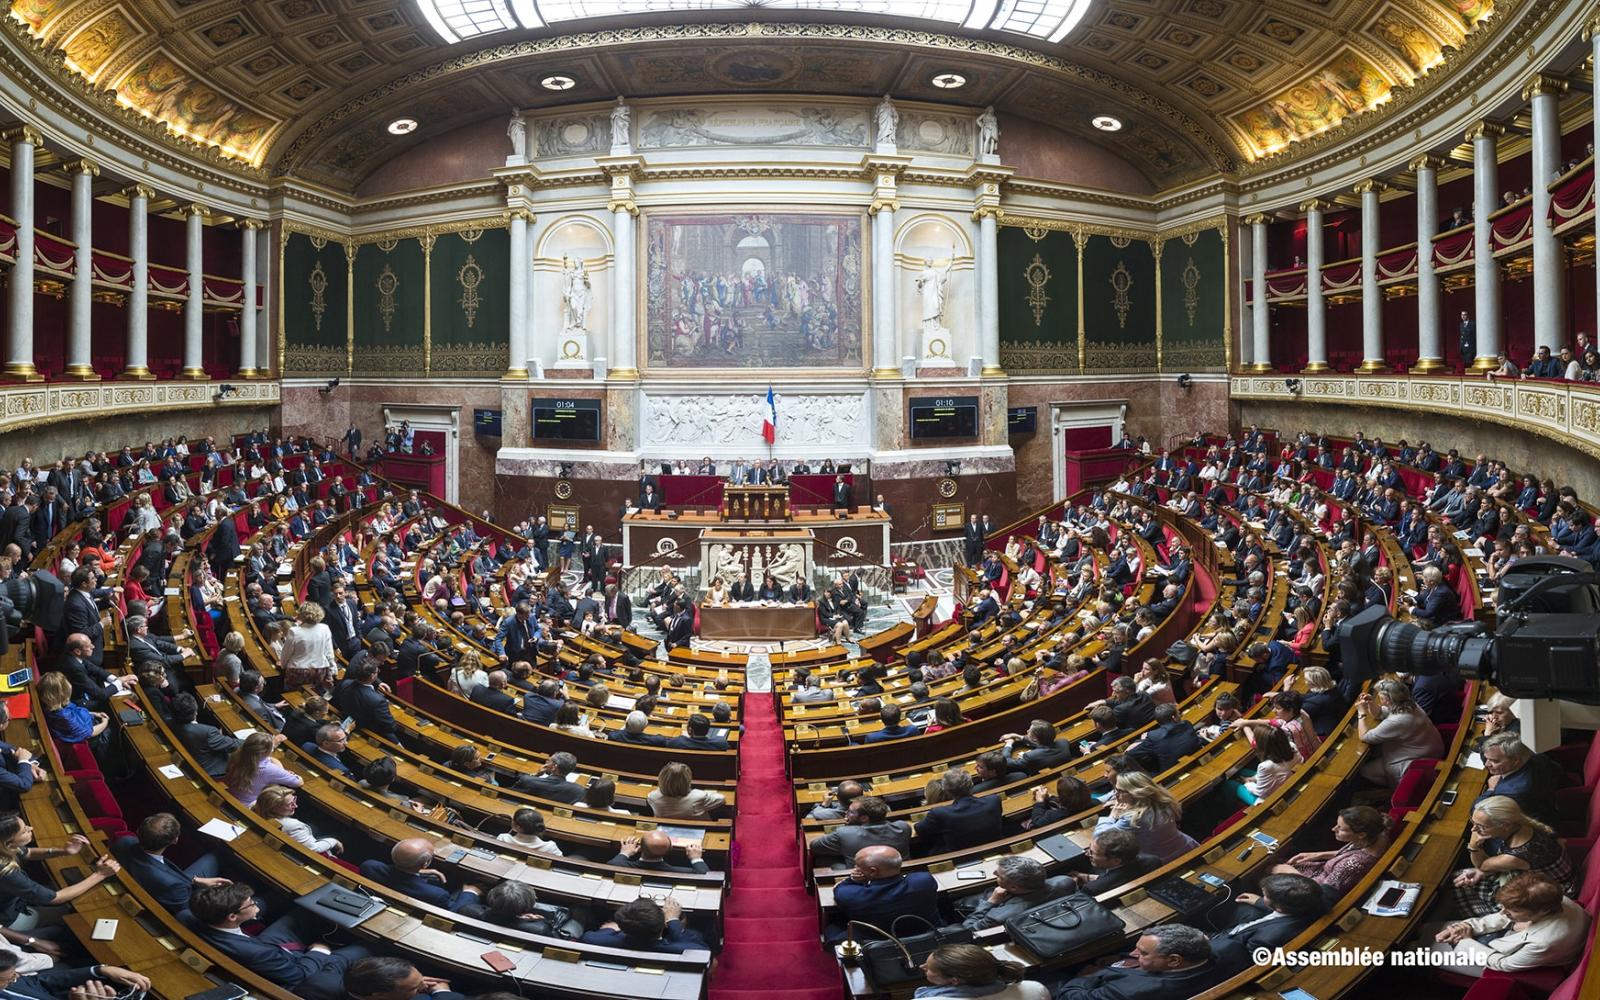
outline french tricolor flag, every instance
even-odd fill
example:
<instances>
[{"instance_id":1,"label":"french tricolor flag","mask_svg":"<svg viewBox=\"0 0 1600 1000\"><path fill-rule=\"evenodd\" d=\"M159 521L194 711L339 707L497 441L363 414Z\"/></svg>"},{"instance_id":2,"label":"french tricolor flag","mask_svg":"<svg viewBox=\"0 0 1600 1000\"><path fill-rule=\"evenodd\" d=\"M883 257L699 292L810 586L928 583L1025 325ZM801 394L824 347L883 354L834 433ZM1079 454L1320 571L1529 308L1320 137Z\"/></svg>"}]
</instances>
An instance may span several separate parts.
<instances>
[{"instance_id":1,"label":"french tricolor flag","mask_svg":"<svg viewBox=\"0 0 1600 1000\"><path fill-rule=\"evenodd\" d=\"M775 444L777 417L775 403L775 396L771 385L769 384L766 400L769 406L769 416L763 421L762 434L765 441L770 445Z\"/></svg>"}]
</instances>

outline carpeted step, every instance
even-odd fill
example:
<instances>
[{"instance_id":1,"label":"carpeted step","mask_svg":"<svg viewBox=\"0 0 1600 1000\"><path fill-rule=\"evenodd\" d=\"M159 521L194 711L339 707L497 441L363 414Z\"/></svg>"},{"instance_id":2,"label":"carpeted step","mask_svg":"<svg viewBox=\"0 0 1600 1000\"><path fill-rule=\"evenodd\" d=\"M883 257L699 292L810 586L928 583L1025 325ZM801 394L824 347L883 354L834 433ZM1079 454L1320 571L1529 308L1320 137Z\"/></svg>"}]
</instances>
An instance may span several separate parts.
<instances>
[{"instance_id":1,"label":"carpeted step","mask_svg":"<svg viewBox=\"0 0 1600 1000\"><path fill-rule=\"evenodd\" d=\"M756 889L741 886L740 891L730 895L723 911L724 918L765 917L783 918L792 917L804 917L813 921L817 910L816 900L801 890L784 888Z\"/></svg>"},{"instance_id":2,"label":"carpeted step","mask_svg":"<svg viewBox=\"0 0 1600 1000\"><path fill-rule=\"evenodd\" d=\"M734 881L738 889L798 888L804 886L804 873L798 865L786 865L763 868L753 867L744 867L735 872Z\"/></svg>"},{"instance_id":3,"label":"carpeted step","mask_svg":"<svg viewBox=\"0 0 1600 1000\"><path fill-rule=\"evenodd\" d=\"M819 926L815 916L809 914L805 916L780 916L754 915L741 917L725 916L724 923L725 951L730 943L737 942L749 947L763 947L772 942L810 942L819 940Z\"/></svg>"}]
</instances>

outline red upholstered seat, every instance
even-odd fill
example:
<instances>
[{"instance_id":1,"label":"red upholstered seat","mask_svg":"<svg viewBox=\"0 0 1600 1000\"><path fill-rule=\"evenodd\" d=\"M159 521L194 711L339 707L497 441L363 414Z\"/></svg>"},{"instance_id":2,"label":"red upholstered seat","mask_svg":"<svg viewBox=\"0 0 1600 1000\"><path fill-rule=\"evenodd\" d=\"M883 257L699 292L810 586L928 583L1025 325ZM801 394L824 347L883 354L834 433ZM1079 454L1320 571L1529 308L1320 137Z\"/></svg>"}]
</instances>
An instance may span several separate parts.
<instances>
[{"instance_id":1,"label":"red upholstered seat","mask_svg":"<svg viewBox=\"0 0 1600 1000\"><path fill-rule=\"evenodd\" d=\"M103 817L114 818L121 822L123 815L120 806L99 771L89 772L79 771L68 773L73 780L73 794L84 810L86 815L92 818Z\"/></svg>"},{"instance_id":2,"label":"red upholstered seat","mask_svg":"<svg viewBox=\"0 0 1600 1000\"><path fill-rule=\"evenodd\" d=\"M1246 814L1246 810L1242 808L1233 814L1225 819L1214 828L1212 832L1213 837L1218 836L1242 820Z\"/></svg>"},{"instance_id":3,"label":"red upholstered seat","mask_svg":"<svg viewBox=\"0 0 1600 1000\"><path fill-rule=\"evenodd\" d=\"M98 762L86 743L62 744L58 742L57 747L62 766L68 773L80 771L92 773L96 775L100 773Z\"/></svg>"},{"instance_id":4,"label":"red upholstered seat","mask_svg":"<svg viewBox=\"0 0 1600 1000\"><path fill-rule=\"evenodd\" d=\"M1422 758L1411 762L1392 794L1389 813L1392 820L1398 821L1409 811L1420 804L1433 784L1438 763L1438 759Z\"/></svg>"}]
</instances>

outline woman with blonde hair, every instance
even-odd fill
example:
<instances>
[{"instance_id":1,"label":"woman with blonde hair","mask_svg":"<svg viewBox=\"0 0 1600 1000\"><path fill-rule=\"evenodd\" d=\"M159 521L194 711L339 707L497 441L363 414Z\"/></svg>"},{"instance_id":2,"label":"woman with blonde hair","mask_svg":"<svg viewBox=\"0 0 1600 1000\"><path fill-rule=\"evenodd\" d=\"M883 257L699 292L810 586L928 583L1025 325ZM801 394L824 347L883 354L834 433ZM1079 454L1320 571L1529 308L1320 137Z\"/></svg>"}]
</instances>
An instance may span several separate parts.
<instances>
[{"instance_id":1,"label":"woman with blonde hair","mask_svg":"<svg viewBox=\"0 0 1600 1000\"><path fill-rule=\"evenodd\" d=\"M725 804L725 797L719 792L694 788L692 772L687 764L674 760L662 767L658 776L658 787L648 793L647 800L655 816L666 818L704 818Z\"/></svg>"},{"instance_id":2,"label":"woman with blonde hair","mask_svg":"<svg viewBox=\"0 0 1600 1000\"><path fill-rule=\"evenodd\" d=\"M289 629L280 654L280 667L284 675L284 687L292 688L311 683L324 687L330 683L332 672L336 665L335 654L330 628L323 622L325 611L321 605L309 600L299 606L295 614L295 624Z\"/></svg>"},{"instance_id":3,"label":"woman with blonde hair","mask_svg":"<svg viewBox=\"0 0 1600 1000\"><path fill-rule=\"evenodd\" d=\"M1169 862L1197 846L1197 842L1177 827L1182 814L1181 805L1171 793L1143 773L1130 771L1118 774L1109 812L1096 823L1095 835L1110 829L1124 829L1134 832L1139 840L1141 853L1154 854L1164 862Z\"/></svg>"},{"instance_id":4,"label":"woman with blonde hair","mask_svg":"<svg viewBox=\"0 0 1600 1000\"><path fill-rule=\"evenodd\" d=\"M109 739L104 735L109 725L109 717L106 713L92 712L72 700L71 685L64 673L53 671L43 675L36 684L40 702L46 716L47 725L52 735L61 743L87 743L97 756L109 746Z\"/></svg>"},{"instance_id":5,"label":"woman with blonde hair","mask_svg":"<svg viewBox=\"0 0 1600 1000\"><path fill-rule=\"evenodd\" d=\"M261 791L252 807L256 814L266 819L276 822L290 839L314 852L338 856L343 853L343 845L338 839L330 837L318 838L306 823L294 817L297 806L297 794L295 790L281 785L269 785Z\"/></svg>"},{"instance_id":6,"label":"woman with blonde hair","mask_svg":"<svg viewBox=\"0 0 1600 1000\"><path fill-rule=\"evenodd\" d=\"M1457 871L1452 879L1457 907L1468 917L1483 916L1497 911L1496 892L1519 873L1530 872L1546 877L1560 885L1565 894L1572 895L1574 873L1565 847L1549 826L1525 814L1516 800L1508 796L1494 795L1474 803L1467 851L1473 867Z\"/></svg>"},{"instance_id":7,"label":"woman with blonde hair","mask_svg":"<svg viewBox=\"0 0 1600 1000\"><path fill-rule=\"evenodd\" d=\"M469 699L476 689L487 685L487 673L476 655L462 656L450 673L449 688Z\"/></svg>"},{"instance_id":8,"label":"woman with blonde hair","mask_svg":"<svg viewBox=\"0 0 1600 1000\"><path fill-rule=\"evenodd\" d=\"M223 778L226 789L245 806L252 807L263 790L272 784L300 788L304 780L286 769L273 758L272 754L276 747L284 741L285 736L254 732L245 738L229 759Z\"/></svg>"},{"instance_id":9,"label":"woman with blonde hair","mask_svg":"<svg viewBox=\"0 0 1600 1000\"><path fill-rule=\"evenodd\" d=\"M213 677L216 682L224 684L231 688L237 688L243 668L241 654L244 648L244 638L240 632L230 631L225 636L213 663Z\"/></svg>"},{"instance_id":10,"label":"woman with blonde hair","mask_svg":"<svg viewBox=\"0 0 1600 1000\"><path fill-rule=\"evenodd\" d=\"M1344 694L1335 683L1329 671L1323 666L1310 666L1301 671L1305 684L1306 692L1302 701L1302 709L1312 721L1312 728L1320 739L1325 739L1341 724L1349 709L1350 705Z\"/></svg>"},{"instance_id":11,"label":"woman with blonde hair","mask_svg":"<svg viewBox=\"0 0 1600 1000\"><path fill-rule=\"evenodd\" d=\"M0 816L0 879L5 881L6 891L0 898L0 926L25 936L36 927L59 924L71 902L84 895L120 871L120 864L108 854L97 858L87 876L63 889L58 889L35 882L22 867L24 863L40 861L45 858L78 855L90 842L85 836L75 834L68 837L65 846L56 848L33 847L34 830L20 814L8 813Z\"/></svg>"},{"instance_id":12,"label":"woman with blonde hair","mask_svg":"<svg viewBox=\"0 0 1600 1000\"><path fill-rule=\"evenodd\" d=\"M1408 686L1396 680L1385 679L1375 682L1371 694L1363 694L1357 703L1358 732L1361 741L1378 749L1362 765L1360 775L1376 786L1395 787L1413 760L1442 757L1443 743L1438 730L1414 700Z\"/></svg>"}]
</instances>

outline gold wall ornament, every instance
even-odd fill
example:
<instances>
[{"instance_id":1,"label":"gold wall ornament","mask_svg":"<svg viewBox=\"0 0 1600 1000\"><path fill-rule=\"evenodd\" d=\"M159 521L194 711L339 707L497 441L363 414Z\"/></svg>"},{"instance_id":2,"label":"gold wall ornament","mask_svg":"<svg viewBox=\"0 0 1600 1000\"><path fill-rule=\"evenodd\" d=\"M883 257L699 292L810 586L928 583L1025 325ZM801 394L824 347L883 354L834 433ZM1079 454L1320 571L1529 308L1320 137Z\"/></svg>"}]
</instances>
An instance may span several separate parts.
<instances>
[{"instance_id":1,"label":"gold wall ornament","mask_svg":"<svg viewBox=\"0 0 1600 1000\"><path fill-rule=\"evenodd\" d=\"M457 278L462 290L460 301L468 328L472 328L475 323L475 315L480 303L478 289L483 280L484 272L470 253L464 264L458 269Z\"/></svg>"},{"instance_id":2,"label":"gold wall ornament","mask_svg":"<svg viewBox=\"0 0 1600 1000\"><path fill-rule=\"evenodd\" d=\"M460 231L458 235L462 242L469 244L475 243L482 237L484 230L480 228L471 228Z\"/></svg>"},{"instance_id":3,"label":"gold wall ornament","mask_svg":"<svg viewBox=\"0 0 1600 1000\"><path fill-rule=\"evenodd\" d=\"M1131 243L1131 238L1124 235L1113 235L1109 237L1110 244L1119 249L1126 249Z\"/></svg>"},{"instance_id":4,"label":"gold wall ornament","mask_svg":"<svg viewBox=\"0 0 1600 1000\"><path fill-rule=\"evenodd\" d=\"M1110 277L1109 281L1114 291L1113 305L1119 319L1119 328L1126 328L1126 319L1131 307L1130 291L1134 284L1132 275L1124 262L1119 262Z\"/></svg>"},{"instance_id":5,"label":"gold wall ornament","mask_svg":"<svg viewBox=\"0 0 1600 1000\"><path fill-rule=\"evenodd\" d=\"M1189 327L1194 328L1199 301L1198 286L1202 276L1194 260L1191 256L1187 260L1181 276L1183 285L1185 289L1184 303L1187 314Z\"/></svg>"},{"instance_id":6,"label":"gold wall ornament","mask_svg":"<svg viewBox=\"0 0 1600 1000\"><path fill-rule=\"evenodd\" d=\"M1050 230L1036 226L1024 226L1023 230L1026 236L1036 243L1041 242L1046 236Z\"/></svg>"},{"instance_id":7,"label":"gold wall ornament","mask_svg":"<svg viewBox=\"0 0 1600 1000\"><path fill-rule=\"evenodd\" d=\"M1192 247L1198 239L1199 231L1183 233L1180 238L1186 246Z\"/></svg>"},{"instance_id":8,"label":"gold wall ornament","mask_svg":"<svg viewBox=\"0 0 1600 1000\"><path fill-rule=\"evenodd\" d=\"M327 307L326 292L329 282L320 260L316 264L308 279L308 284L312 292L310 303L315 329L320 332L324 315Z\"/></svg>"},{"instance_id":9,"label":"gold wall ornament","mask_svg":"<svg viewBox=\"0 0 1600 1000\"><path fill-rule=\"evenodd\" d=\"M385 264L383 270L376 280L375 285L379 293L379 311L383 320L385 331L390 332L396 308L395 296L399 283L399 278L389 265Z\"/></svg>"},{"instance_id":10,"label":"gold wall ornament","mask_svg":"<svg viewBox=\"0 0 1600 1000\"><path fill-rule=\"evenodd\" d=\"M398 245L399 240L391 238L378 240L375 244L380 250L386 253L392 252Z\"/></svg>"},{"instance_id":11,"label":"gold wall ornament","mask_svg":"<svg viewBox=\"0 0 1600 1000\"><path fill-rule=\"evenodd\" d=\"M329 241L327 237L316 235L310 235L308 237L314 249L320 252L326 247Z\"/></svg>"},{"instance_id":12,"label":"gold wall ornament","mask_svg":"<svg viewBox=\"0 0 1600 1000\"><path fill-rule=\"evenodd\" d=\"M1024 270L1024 276L1030 288L1026 301L1032 310L1036 328L1042 325L1043 313L1050 299L1044 290L1052 275L1050 269L1045 265L1040 255L1036 254Z\"/></svg>"}]
</instances>

